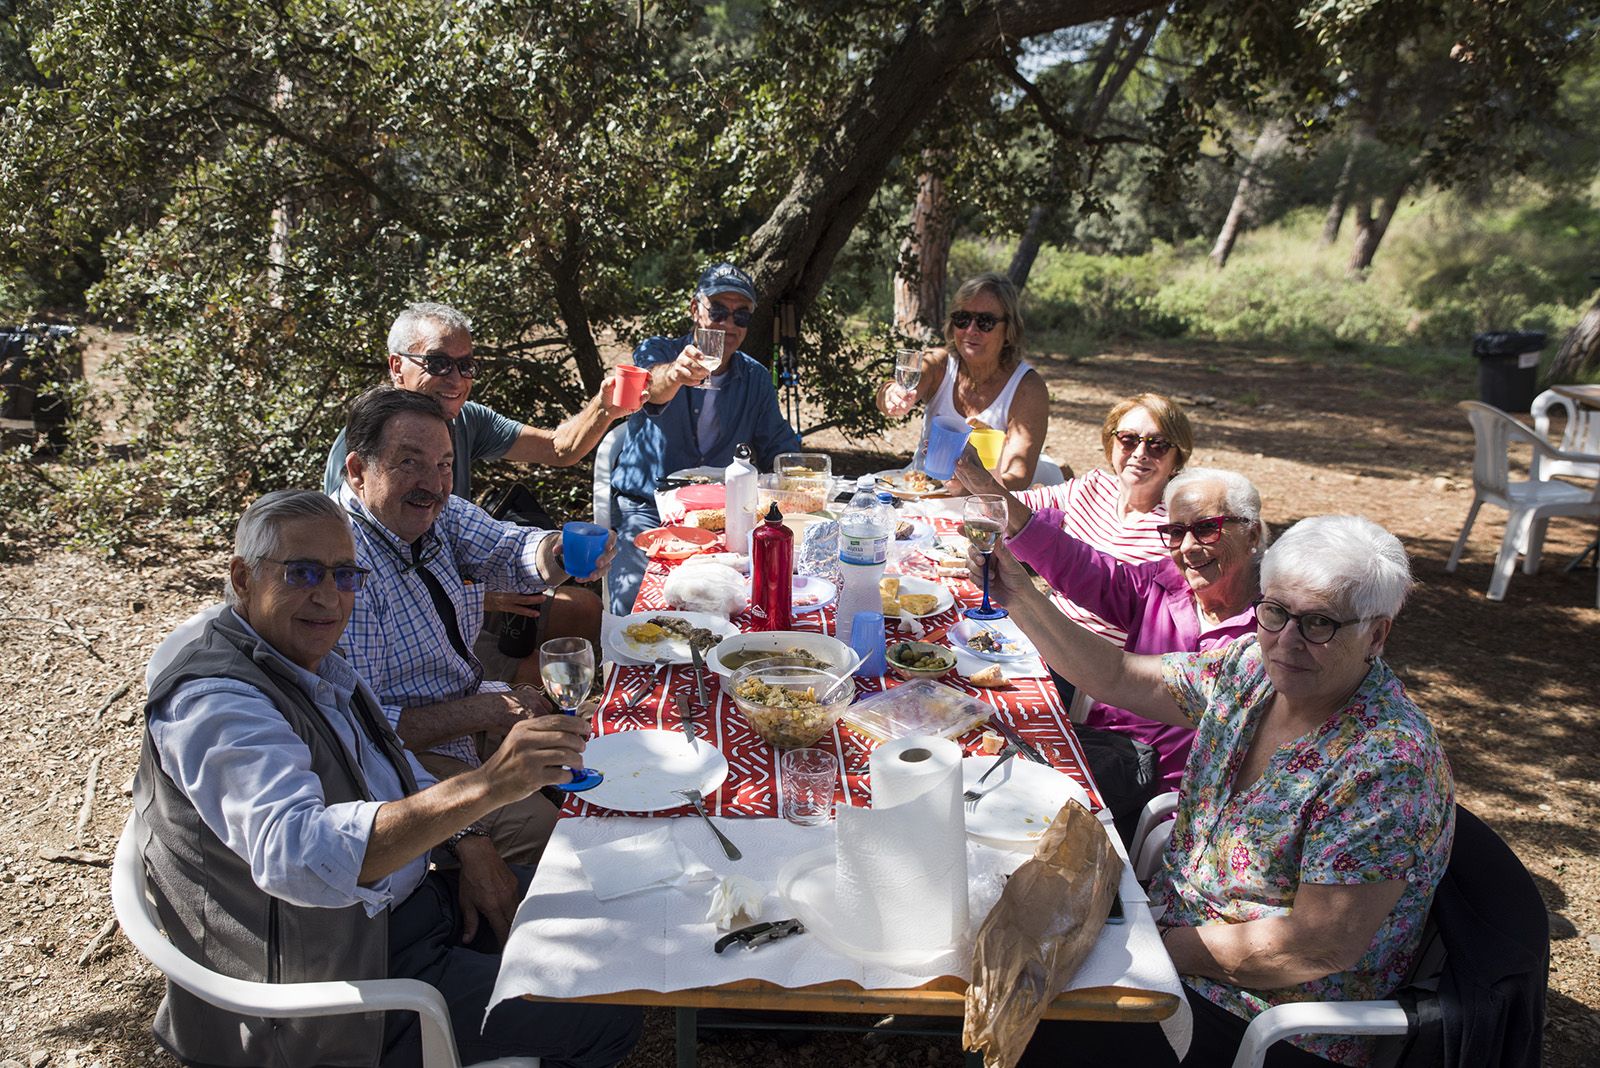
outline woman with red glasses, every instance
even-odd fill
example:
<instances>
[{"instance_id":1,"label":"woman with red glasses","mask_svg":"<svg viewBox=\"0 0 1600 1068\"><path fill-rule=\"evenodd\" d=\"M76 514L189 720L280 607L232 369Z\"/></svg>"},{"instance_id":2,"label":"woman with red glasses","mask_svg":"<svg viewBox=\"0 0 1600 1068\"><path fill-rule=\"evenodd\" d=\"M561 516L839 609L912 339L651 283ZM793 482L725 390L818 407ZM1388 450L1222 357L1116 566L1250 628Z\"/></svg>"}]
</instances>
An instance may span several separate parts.
<instances>
[{"instance_id":1,"label":"woman with red glasses","mask_svg":"<svg viewBox=\"0 0 1600 1068\"><path fill-rule=\"evenodd\" d=\"M948 347L923 353L921 376L914 390L904 389L891 380L878 387L875 400L880 411L894 419L906 415L918 402L926 405L920 455L933 419L949 415L964 420L974 427L1004 430L1006 438L996 473L1003 486L1021 489L1032 483L1049 424L1049 394L1041 376L1023 359L1024 326L1017 289L1005 276L986 272L968 280L956 292L943 330Z\"/></svg>"},{"instance_id":2,"label":"woman with red glasses","mask_svg":"<svg viewBox=\"0 0 1600 1068\"><path fill-rule=\"evenodd\" d=\"M1260 494L1247 478L1233 471L1197 467L1169 480L1163 497L1167 519L1155 528L1166 546L1166 556L1131 565L1063 531L1060 511L1049 507L1036 512L1009 493L1006 545L1016 558L1034 568L1055 592L1126 632L1122 647L1129 652L1149 654L1208 650L1255 630L1253 601L1259 592L1258 562L1269 535L1260 517ZM1093 774L1124 838L1130 837L1140 811L1153 795L1178 788L1195 732L1186 726L1156 721L1093 698L1079 732ZM970 449L957 465L956 476L974 493L1001 492ZM1038 647L1045 648L1039 635L1028 633Z\"/></svg>"}]
</instances>

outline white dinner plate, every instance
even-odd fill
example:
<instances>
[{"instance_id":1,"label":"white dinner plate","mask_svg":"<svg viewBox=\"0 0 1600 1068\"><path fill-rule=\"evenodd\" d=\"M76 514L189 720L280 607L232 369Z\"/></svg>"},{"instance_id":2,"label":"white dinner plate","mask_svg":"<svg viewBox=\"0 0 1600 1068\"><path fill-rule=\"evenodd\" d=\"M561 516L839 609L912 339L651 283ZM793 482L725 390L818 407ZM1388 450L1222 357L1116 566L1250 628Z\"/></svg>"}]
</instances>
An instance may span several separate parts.
<instances>
[{"instance_id":1,"label":"white dinner plate","mask_svg":"<svg viewBox=\"0 0 1600 1068\"><path fill-rule=\"evenodd\" d=\"M726 638L706 656L706 665L725 682L733 675L733 669L723 665L722 656L741 650L756 649L780 652L796 648L802 649L827 663L835 674L856 661L856 655L846 644L834 637L820 633L795 631L742 632Z\"/></svg>"},{"instance_id":2,"label":"white dinner plate","mask_svg":"<svg viewBox=\"0 0 1600 1068\"><path fill-rule=\"evenodd\" d=\"M997 620L981 621L965 618L950 630L949 636L951 643L982 659L997 662L1008 662L1020 660L1036 655L1036 648L1009 616ZM998 635L1006 644L1000 652L973 647L971 638L987 630Z\"/></svg>"},{"instance_id":3,"label":"white dinner plate","mask_svg":"<svg viewBox=\"0 0 1600 1068\"><path fill-rule=\"evenodd\" d=\"M833 603L837 596L837 590L832 582L817 576L795 575L792 587L792 613L798 615L820 611L828 605Z\"/></svg>"},{"instance_id":4,"label":"white dinner plate","mask_svg":"<svg viewBox=\"0 0 1600 1068\"><path fill-rule=\"evenodd\" d=\"M695 789L710 796L727 778L728 762L720 751L702 737L691 744L681 731L641 729L621 731L591 739L584 750L584 763L605 775L601 784L581 794L582 799L601 808L624 812L653 812L681 807L688 803L673 790Z\"/></svg>"},{"instance_id":5,"label":"white dinner plate","mask_svg":"<svg viewBox=\"0 0 1600 1068\"><path fill-rule=\"evenodd\" d=\"M997 771L979 788L975 783L995 763L996 756L972 756L962 760L963 788L981 790L985 796L975 805L967 805L964 813L968 835L992 844L1033 848L1063 804L1074 799L1088 810L1090 801L1084 788L1066 774L1018 755Z\"/></svg>"},{"instance_id":6,"label":"white dinner plate","mask_svg":"<svg viewBox=\"0 0 1600 1068\"><path fill-rule=\"evenodd\" d=\"M669 479L689 479L706 478L717 483L723 482L725 477L725 468L710 466L698 466L676 470L665 477Z\"/></svg>"},{"instance_id":7,"label":"white dinner plate","mask_svg":"<svg viewBox=\"0 0 1600 1068\"><path fill-rule=\"evenodd\" d=\"M934 488L927 490L919 490L908 488L902 480L910 469L891 469L872 473L878 484L900 499L907 500L919 500L927 498L945 496L947 492L943 483L938 483Z\"/></svg>"},{"instance_id":8,"label":"white dinner plate","mask_svg":"<svg viewBox=\"0 0 1600 1068\"><path fill-rule=\"evenodd\" d=\"M669 637L654 643L641 643L628 638L625 632L628 626L660 617L684 618L694 626L707 629L722 638L738 633L738 628L721 616L708 613L667 610L634 613L627 616L605 615L602 624L602 651L608 659L621 664L651 666L658 656L676 664L690 664L692 659L686 638Z\"/></svg>"},{"instance_id":9,"label":"white dinner plate","mask_svg":"<svg viewBox=\"0 0 1600 1068\"><path fill-rule=\"evenodd\" d=\"M954 607L955 602L951 591L942 583L927 579L910 576L900 576L899 594L933 594L937 599L933 609L925 613L913 613L902 609L902 615L919 619L924 619L947 611Z\"/></svg>"}]
</instances>

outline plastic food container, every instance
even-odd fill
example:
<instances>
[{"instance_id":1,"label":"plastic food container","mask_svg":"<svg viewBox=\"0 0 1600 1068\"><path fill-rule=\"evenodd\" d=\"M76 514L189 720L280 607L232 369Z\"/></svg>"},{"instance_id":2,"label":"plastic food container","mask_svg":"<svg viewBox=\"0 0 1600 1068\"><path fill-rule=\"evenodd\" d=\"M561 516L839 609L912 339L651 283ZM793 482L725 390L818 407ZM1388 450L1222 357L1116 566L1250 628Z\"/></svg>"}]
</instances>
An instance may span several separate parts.
<instances>
[{"instance_id":1,"label":"plastic food container","mask_svg":"<svg viewBox=\"0 0 1600 1068\"><path fill-rule=\"evenodd\" d=\"M858 731L883 742L914 735L955 738L988 718L993 709L985 702L928 679L920 679L876 694L848 707L844 716L847 723Z\"/></svg>"},{"instance_id":2,"label":"plastic food container","mask_svg":"<svg viewBox=\"0 0 1600 1068\"><path fill-rule=\"evenodd\" d=\"M736 670L725 686L735 704L763 740L780 749L797 748L811 745L832 729L856 695L856 687L851 679L839 684L837 676L813 667L801 666L778 658L753 662ZM807 690L813 696L825 695L831 688L834 694L826 706L806 699ZM757 686L767 688L763 696L755 696L750 693ZM790 697L777 697L774 691L784 691Z\"/></svg>"}]
</instances>

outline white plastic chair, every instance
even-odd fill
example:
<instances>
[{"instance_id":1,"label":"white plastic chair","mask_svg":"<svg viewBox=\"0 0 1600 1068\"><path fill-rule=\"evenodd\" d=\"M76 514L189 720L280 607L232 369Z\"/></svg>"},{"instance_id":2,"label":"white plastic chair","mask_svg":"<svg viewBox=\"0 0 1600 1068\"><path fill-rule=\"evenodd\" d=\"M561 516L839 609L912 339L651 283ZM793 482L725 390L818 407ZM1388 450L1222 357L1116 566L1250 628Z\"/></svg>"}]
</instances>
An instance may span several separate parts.
<instances>
[{"instance_id":1,"label":"white plastic chair","mask_svg":"<svg viewBox=\"0 0 1600 1068\"><path fill-rule=\"evenodd\" d=\"M1169 842L1173 825L1172 815L1176 811L1179 795L1175 790L1156 795L1147 803L1136 824L1128 852L1136 879L1143 884L1156 873Z\"/></svg>"},{"instance_id":2,"label":"white plastic chair","mask_svg":"<svg viewBox=\"0 0 1600 1068\"><path fill-rule=\"evenodd\" d=\"M223 975L189 958L165 937L148 891L140 842L142 827L137 811L129 816L116 850L111 879L113 908L123 931L139 952L172 982L212 1005L241 1015L273 1017L312 1017L383 1011L408 1011L419 1013L424 1068L459 1068L460 1062L444 997L432 986L417 979L389 979L275 984L249 981ZM538 1058L504 1058L479 1063L480 1068L539 1068Z\"/></svg>"},{"instance_id":3,"label":"white plastic chair","mask_svg":"<svg viewBox=\"0 0 1600 1068\"><path fill-rule=\"evenodd\" d=\"M1600 411L1581 405L1551 389L1538 394L1529 410L1538 434L1564 452L1600 454ZM1552 459L1541 465L1539 477L1548 480L1558 475L1582 479L1600 479L1600 462L1586 462ZM1563 407L1566 417L1560 442L1554 442L1550 434L1550 412L1553 407Z\"/></svg>"},{"instance_id":4,"label":"white plastic chair","mask_svg":"<svg viewBox=\"0 0 1600 1068\"><path fill-rule=\"evenodd\" d=\"M178 652L197 637L209 622L221 613L225 605L220 602L197 611L180 624L157 646L148 663L145 678L147 693L151 688L156 678L172 661Z\"/></svg>"},{"instance_id":5,"label":"white plastic chair","mask_svg":"<svg viewBox=\"0 0 1600 1068\"><path fill-rule=\"evenodd\" d=\"M1285 1003L1270 1007L1253 1018L1246 1030L1231 1068L1262 1068L1269 1047L1279 1041L1303 1034L1333 1034L1379 1036L1408 1034L1411 1025L1404 1007L1397 1000L1374 1000L1370 1001Z\"/></svg>"},{"instance_id":6,"label":"white plastic chair","mask_svg":"<svg viewBox=\"0 0 1600 1068\"><path fill-rule=\"evenodd\" d=\"M1587 489L1564 482L1543 480L1542 472L1551 460L1600 464L1600 455L1567 452L1553 447L1539 434L1503 411L1479 402L1460 402L1473 427L1475 442L1473 503L1444 570L1455 572L1479 510L1485 502L1507 510L1508 516L1487 596L1491 601L1503 601L1519 552L1525 553L1523 572L1530 575L1538 572L1546 528L1551 517L1574 517L1600 520L1600 480ZM1510 477L1510 452L1513 445L1527 445L1531 450L1528 479L1517 482Z\"/></svg>"},{"instance_id":7,"label":"white plastic chair","mask_svg":"<svg viewBox=\"0 0 1600 1068\"><path fill-rule=\"evenodd\" d=\"M609 528L611 524L610 491L611 471L623 444L628 423L624 422L618 424L606 433L597 447L594 456L594 469L592 486L593 523Z\"/></svg>"},{"instance_id":8,"label":"white plastic chair","mask_svg":"<svg viewBox=\"0 0 1600 1068\"><path fill-rule=\"evenodd\" d=\"M1031 485L1042 486L1051 486L1063 484L1066 480L1063 470L1058 461L1041 452Z\"/></svg>"}]
</instances>

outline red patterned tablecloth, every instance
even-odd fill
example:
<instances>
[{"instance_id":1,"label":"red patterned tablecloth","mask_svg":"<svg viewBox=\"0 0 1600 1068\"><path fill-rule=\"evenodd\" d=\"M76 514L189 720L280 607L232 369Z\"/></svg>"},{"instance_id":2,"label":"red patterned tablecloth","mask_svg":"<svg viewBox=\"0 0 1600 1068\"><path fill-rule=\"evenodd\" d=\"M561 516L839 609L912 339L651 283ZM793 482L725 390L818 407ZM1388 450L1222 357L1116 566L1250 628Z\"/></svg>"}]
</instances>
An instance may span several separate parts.
<instances>
[{"instance_id":1,"label":"red patterned tablecloth","mask_svg":"<svg viewBox=\"0 0 1600 1068\"><path fill-rule=\"evenodd\" d=\"M778 750L761 739L731 700L721 692L719 679L708 669L703 674L708 708L697 706L693 667L667 667L663 687L633 710L622 709L624 696L649 681L651 668L611 665L602 702L594 721L594 735L641 728L681 729L665 694L670 693L687 709L693 709L698 729L729 761L727 782L706 801L715 814L732 817L772 817L778 815ZM977 688L952 673L939 682L992 704L995 716L1020 733L1057 767L1085 786L1098 809L1100 799L1056 688L1049 678L1017 678L1004 690ZM869 806L868 754L877 743L841 722L814 745L834 751L844 771L836 793L836 803ZM634 611L666 609L660 592L671 565L654 560L647 571ZM981 601L980 591L968 580L949 580L956 607L924 621L931 627L955 625L963 608ZM830 607L795 617L793 629L834 634L834 610ZM609 814L574 795L563 814L574 815ZM956 740L970 751L977 749L982 732L976 728ZM879 680L857 678L857 689L863 694L880 690ZM732 621L747 630L749 617L741 614ZM896 686L901 681L889 675L881 685Z\"/></svg>"}]
</instances>

